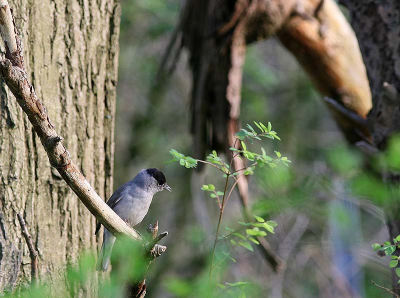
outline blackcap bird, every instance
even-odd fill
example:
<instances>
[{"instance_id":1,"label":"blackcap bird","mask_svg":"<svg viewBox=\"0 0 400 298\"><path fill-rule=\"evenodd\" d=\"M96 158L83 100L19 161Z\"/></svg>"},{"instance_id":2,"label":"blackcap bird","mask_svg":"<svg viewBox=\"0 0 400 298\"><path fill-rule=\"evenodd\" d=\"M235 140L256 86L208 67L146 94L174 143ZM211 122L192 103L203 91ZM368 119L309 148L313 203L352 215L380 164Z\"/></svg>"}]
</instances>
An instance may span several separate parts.
<instances>
[{"instance_id":1,"label":"blackcap bird","mask_svg":"<svg viewBox=\"0 0 400 298\"><path fill-rule=\"evenodd\" d=\"M115 191L107 202L107 203L114 211L117 214L132 227L133 227L140 223L148 212L154 194L165 189L171 191L171 189L166 182L166 178L162 172L155 168L151 168L141 170L134 179L124 184ZM113 246L116 239L107 229L104 229L103 241L96 268L98 270L106 271L108 266ZM99 222L96 228L95 235L99 232L101 225Z\"/></svg>"}]
</instances>

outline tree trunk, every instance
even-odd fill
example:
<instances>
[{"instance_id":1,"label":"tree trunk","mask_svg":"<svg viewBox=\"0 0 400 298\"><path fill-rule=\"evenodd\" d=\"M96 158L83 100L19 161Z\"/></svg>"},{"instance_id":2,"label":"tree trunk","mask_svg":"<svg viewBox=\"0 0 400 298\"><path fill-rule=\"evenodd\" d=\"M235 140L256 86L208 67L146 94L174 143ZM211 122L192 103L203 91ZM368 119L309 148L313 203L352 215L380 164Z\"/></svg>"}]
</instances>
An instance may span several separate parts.
<instances>
[{"instance_id":1,"label":"tree trunk","mask_svg":"<svg viewBox=\"0 0 400 298\"><path fill-rule=\"evenodd\" d=\"M388 139L392 134L400 130L400 104L399 100L400 84L400 39L399 35L400 25L400 2L396 0L385 1L373 0L364 0L360 1L342 0L342 2L349 8L352 26L356 33L369 79L373 102L373 107L368 120L375 143L380 149L384 149ZM390 88L385 82L391 85Z\"/></svg>"},{"instance_id":2,"label":"tree trunk","mask_svg":"<svg viewBox=\"0 0 400 298\"><path fill-rule=\"evenodd\" d=\"M116 91L120 6L118 2L112 1L27 1L15 0L10 3L16 18L16 26L20 34L24 48L25 64L31 81L61 136L73 159L80 165L83 173L102 198L108 197L112 190L114 122ZM25 264L30 262L29 252L16 217L17 212L22 213L39 255L39 273L42 278L54 279L61 273L60 269L68 263L75 261L82 250L96 248L97 240L94 235L95 219L61 178L56 170L51 168L47 155L27 118L3 82L1 86L0 167L0 254L0 290L10 289L30 278L30 266Z\"/></svg>"},{"instance_id":3,"label":"tree trunk","mask_svg":"<svg viewBox=\"0 0 400 298\"><path fill-rule=\"evenodd\" d=\"M371 130L374 141L377 147L384 150L390 137L394 134L400 132L400 38L399 34L400 28L400 2L396 0L383 1L375 0L362 1L342 0L342 3L347 6L350 12L351 22L357 36L369 79L372 95L373 103L373 107L368 117L369 126ZM391 239L400 235L400 205L398 198L395 200L390 200L390 206L386 209L387 213L387 223ZM391 173L386 175L390 184L395 183L395 187L398 187L399 173ZM393 268L393 286L396 293L400 295L400 286L397 282L399 278L396 275Z\"/></svg>"}]
</instances>

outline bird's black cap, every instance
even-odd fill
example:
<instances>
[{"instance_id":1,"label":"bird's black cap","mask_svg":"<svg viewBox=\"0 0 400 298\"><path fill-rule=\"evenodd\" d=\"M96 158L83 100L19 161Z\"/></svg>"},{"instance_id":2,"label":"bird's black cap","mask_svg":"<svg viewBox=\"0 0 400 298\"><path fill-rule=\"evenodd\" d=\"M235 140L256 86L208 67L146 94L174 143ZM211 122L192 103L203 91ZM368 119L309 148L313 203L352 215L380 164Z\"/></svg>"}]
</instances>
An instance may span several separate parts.
<instances>
[{"instance_id":1,"label":"bird's black cap","mask_svg":"<svg viewBox=\"0 0 400 298\"><path fill-rule=\"evenodd\" d=\"M159 170L155 168L150 168L146 170L149 175L155 178L159 185L162 185L166 183L166 179L163 173Z\"/></svg>"}]
</instances>

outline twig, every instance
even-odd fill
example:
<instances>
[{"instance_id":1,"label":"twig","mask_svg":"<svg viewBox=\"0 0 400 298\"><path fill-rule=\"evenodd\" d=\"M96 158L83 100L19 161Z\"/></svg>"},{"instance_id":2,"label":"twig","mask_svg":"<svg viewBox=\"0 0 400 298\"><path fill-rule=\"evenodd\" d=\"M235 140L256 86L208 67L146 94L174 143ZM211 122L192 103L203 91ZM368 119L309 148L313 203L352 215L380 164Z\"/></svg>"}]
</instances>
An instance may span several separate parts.
<instances>
[{"instance_id":1,"label":"twig","mask_svg":"<svg viewBox=\"0 0 400 298\"><path fill-rule=\"evenodd\" d=\"M222 209L223 211L225 207L227 203L227 202L229 199L235 187L238 183L240 179L243 175L242 175L238 177L237 178L231 188L225 201L226 202L222 202Z\"/></svg>"},{"instance_id":2,"label":"twig","mask_svg":"<svg viewBox=\"0 0 400 298\"><path fill-rule=\"evenodd\" d=\"M211 166L217 169L223 173L226 174L226 172L224 172L221 168L210 162L205 161L198 159L195 160L198 162L203 163Z\"/></svg>"},{"instance_id":3,"label":"twig","mask_svg":"<svg viewBox=\"0 0 400 298\"><path fill-rule=\"evenodd\" d=\"M226 181L224 189L224 194L222 200L219 216L216 233L212 252L211 263L209 271L209 280L208 297L210 296L211 292L211 279L212 275L213 265L215 254L215 252L218 240L218 236L221 223L224 210L224 204L225 202L227 189L230 175L230 173L228 173L226 179Z\"/></svg>"},{"instance_id":4,"label":"twig","mask_svg":"<svg viewBox=\"0 0 400 298\"><path fill-rule=\"evenodd\" d=\"M78 166L72 161L68 152L61 142L62 138L57 133L54 126L50 120L46 110L42 103L38 98L33 87L28 80L27 73L23 64L23 56L19 46L19 40L15 32L12 23L12 16L10 8L6 0L0 0L0 29L1 35L6 45L6 58L0 61L0 71L7 85L15 97L18 103L27 115L36 133L39 137L48 155L51 165L56 169L82 202L96 218L100 222L114 235L124 234L136 240L141 240L140 235L125 223L100 197L95 191L80 171Z\"/></svg>"},{"instance_id":5,"label":"twig","mask_svg":"<svg viewBox=\"0 0 400 298\"><path fill-rule=\"evenodd\" d=\"M394 296L394 297L399 298L400 298L400 297L397 293L393 291L388 288L385 287L378 284L372 280L371 279L371 283L377 287L386 291Z\"/></svg>"},{"instance_id":6,"label":"twig","mask_svg":"<svg viewBox=\"0 0 400 298\"><path fill-rule=\"evenodd\" d=\"M34 247L33 241L31 236L26 226L26 224L21 214L19 212L17 215L21 228L22 235L23 235L27 244L29 250L31 261L31 282L34 286L38 284L38 254Z\"/></svg>"}]
</instances>

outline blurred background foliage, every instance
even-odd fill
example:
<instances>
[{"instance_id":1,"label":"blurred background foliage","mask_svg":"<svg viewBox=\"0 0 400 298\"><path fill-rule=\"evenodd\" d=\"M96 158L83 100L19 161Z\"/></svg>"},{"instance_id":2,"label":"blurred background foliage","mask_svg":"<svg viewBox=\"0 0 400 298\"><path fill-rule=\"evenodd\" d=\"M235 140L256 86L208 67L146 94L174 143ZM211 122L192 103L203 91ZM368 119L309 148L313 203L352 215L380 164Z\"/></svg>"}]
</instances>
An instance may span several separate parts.
<instances>
[{"instance_id":1,"label":"blurred background foliage","mask_svg":"<svg viewBox=\"0 0 400 298\"><path fill-rule=\"evenodd\" d=\"M257 251L251 252L244 249L235 249L235 261L222 263L219 282L227 287L216 292L221 297L388 297L391 296L371 284L371 280L390 288L391 278L387 258L378 257L371 247L374 242L381 243L389 239L381 209L388 191L375 179L360 174L365 162L358 153L350 150L309 79L293 57L274 39L251 45L247 52L242 91L241 120L243 125L255 121L270 122L283 141L265 142L267 151L278 150L292 161L290 168L259 169L250 181L252 212L278 222L275 235L268 235L267 239L277 253L286 258L287 268L282 275L275 274ZM115 167L114 189L129 180L142 168L157 167L163 170L173 191L156 195L148 215L138 229L143 231L147 225L157 219L161 230L168 230L170 234L164 242L168 247L167 252L153 264L149 273L147 297L204 297L204 291L207 287L207 271L218 211L214 202L202 194L200 188L203 182L218 180L219 174L211 170L200 173L185 169L176 164L165 164L171 157L168 152L172 148L191 156L192 145L190 133L190 106L191 74L187 65L187 53L183 52L173 73L156 83L158 69L179 15L180 2L171 0L122 0L122 10L118 94L116 122ZM234 197L230 203L222 226L234 226L243 219L238 198ZM225 282L234 283L239 281L251 283L230 287Z\"/></svg>"}]
</instances>

